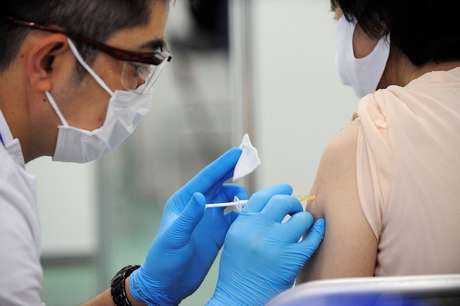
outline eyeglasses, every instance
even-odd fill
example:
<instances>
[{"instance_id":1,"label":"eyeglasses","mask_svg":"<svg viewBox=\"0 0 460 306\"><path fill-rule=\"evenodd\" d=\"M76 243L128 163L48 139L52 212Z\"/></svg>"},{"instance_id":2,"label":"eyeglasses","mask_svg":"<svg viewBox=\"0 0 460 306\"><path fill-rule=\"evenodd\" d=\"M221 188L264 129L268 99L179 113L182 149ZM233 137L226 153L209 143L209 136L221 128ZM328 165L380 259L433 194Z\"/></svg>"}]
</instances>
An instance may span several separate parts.
<instances>
[{"instance_id":1,"label":"eyeglasses","mask_svg":"<svg viewBox=\"0 0 460 306\"><path fill-rule=\"evenodd\" d=\"M17 26L53 33L62 34L77 42L81 42L102 52L116 59L123 61L134 62L157 66L166 61L171 61L172 57L170 53L164 50L160 50L149 52L139 52L121 49L107 45L96 40L91 39L79 34L65 31L54 27L44 26L31 21L25 21L17 18L9 17L9 21Z\"/></svg>"},{"instance_id":2,"label":"eyeglasses","mask_svg":"<svg viewBox=\"0 0 460 306\"><path fill-rule=\"evenodd\" d=\"M54 27L42 25L32 21L27 21L12 17L8 17L8 20L13 24L19 27L23 27L46 32L61 34L66 36L77 43L81 43L98 50L116 59L128 63L123 66L122 79L122 86L129 90L135 89L152 78L156 80L159 76L154 76L156 68L167 62L171 62L172 58L170 53L162 48L151 52L139 52L117 48L108 45L80 34L66 31ZM136 77L141 81L134 81Z\"/></svg>"}]
</instances>

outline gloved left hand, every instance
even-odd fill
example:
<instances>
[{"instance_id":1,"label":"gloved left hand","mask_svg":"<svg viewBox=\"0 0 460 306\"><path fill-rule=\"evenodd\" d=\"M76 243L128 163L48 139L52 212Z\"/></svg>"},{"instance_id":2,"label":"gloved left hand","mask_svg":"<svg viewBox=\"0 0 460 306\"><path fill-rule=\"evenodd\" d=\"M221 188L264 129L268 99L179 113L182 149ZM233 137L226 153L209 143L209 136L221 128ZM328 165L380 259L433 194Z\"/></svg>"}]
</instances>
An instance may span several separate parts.
<instances>
[{"instance_id":1,"label":"gloved left hand","mask_svg":"<svg viewBox=\"0 0 460 306\"><path fill-rule=\"evenodd\" d=\"M312 214L303 211L302 205L297 198L291 196L292 188L287 185L279 185L255 194L244 208L237 219L231 227L227 236L220 264L219 278L213 298L209 301L208 306L255 306L264 305L271 299L292 286L299 271L313 255L319 246L324 236L325 228L325 223L322 218L315 223ZM293 217L287 222L282 222L288 214ZM299 239L305 234L303 240L299 243ZM310 232L304 233L311 228Z\"/></svg>"},{"instance_id":2,"label":"gloved left hand","mask_svg":"<svg viewBox=\"0 0 460 306\"><path fill-rule=\"evenodd\" d=\"M193 293L203 281L222 246L229 228L238 215L234 213L224 214L224 209L209 209L205 211L206 203L226 202L233 201L235 196L241 199L247 199L247 194L243 187L236 185L224 185L224 182L233 176L234 168L241 154L241 149L233 148L206 168L170 198L166 204L157 238L153 243L145 261L141 268L133 273L130 278L131 293L135 299L148 305L177 305L185 298Z\"/></svg>"}]
</instances>

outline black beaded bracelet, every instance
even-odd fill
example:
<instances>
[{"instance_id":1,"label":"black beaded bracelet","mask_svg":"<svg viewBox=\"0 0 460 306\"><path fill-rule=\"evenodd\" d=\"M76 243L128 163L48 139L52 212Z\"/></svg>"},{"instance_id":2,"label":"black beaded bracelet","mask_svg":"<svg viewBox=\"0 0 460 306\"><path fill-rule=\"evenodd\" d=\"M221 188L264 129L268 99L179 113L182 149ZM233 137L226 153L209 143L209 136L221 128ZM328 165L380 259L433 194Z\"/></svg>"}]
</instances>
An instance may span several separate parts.
<instances>
[{"instance_id":1,"label":"black beaded bracelet","mask_svg":"<svg viewBox=\"0 0 460 306\"><path fill-rule=\"evenodd\" d=\"M129 300L127 295L125 283L127 278L135 271L141 267L138 265L131 265L125 267L118 272L114 277L111 282L111 294L115 305L120 306L132 306L132 304Z\"/></svg>"}]
</instances>

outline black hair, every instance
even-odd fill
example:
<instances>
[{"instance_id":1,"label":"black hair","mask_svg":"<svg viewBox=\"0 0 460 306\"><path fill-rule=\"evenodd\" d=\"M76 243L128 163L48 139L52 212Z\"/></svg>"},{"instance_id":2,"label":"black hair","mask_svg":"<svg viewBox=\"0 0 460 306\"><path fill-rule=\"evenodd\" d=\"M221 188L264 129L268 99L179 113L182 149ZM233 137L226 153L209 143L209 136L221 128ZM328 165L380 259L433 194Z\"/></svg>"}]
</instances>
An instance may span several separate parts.
<instances>
[{"instance_id":1,"label":"black hair","mask_svg":"<svg viewBox=\"0 0 460 306\"><path fill-rule=\"evenodd\" d=\"M19 50L25 38L30 30L9 23L8 17L14 17L48 26L57 26L66 31L80 34L102 42L106 40L117 31L147 24L150 18L152 0L3 0L0 21L0 70L6 69L16 57ZM82 54L89 62L94 55L93 50L85 46L78 46Z\"/></svg>"},{"instance_id":2,"label":"black hair","mask_svg":"<svg viewBox=\"0 0 460 306\"><path fill-rule=\"evenodd\" d=\"M411 61L415 65L420 66L434 62L438 63L442 62L460 60L460 28L459 23L460 1L455 0L337 0L331 0L333 9L340 7L348 21L356 20L366 33L372 37L377 38L390 34L392 45L401 50Z\"/></svg>"}]
</instances>

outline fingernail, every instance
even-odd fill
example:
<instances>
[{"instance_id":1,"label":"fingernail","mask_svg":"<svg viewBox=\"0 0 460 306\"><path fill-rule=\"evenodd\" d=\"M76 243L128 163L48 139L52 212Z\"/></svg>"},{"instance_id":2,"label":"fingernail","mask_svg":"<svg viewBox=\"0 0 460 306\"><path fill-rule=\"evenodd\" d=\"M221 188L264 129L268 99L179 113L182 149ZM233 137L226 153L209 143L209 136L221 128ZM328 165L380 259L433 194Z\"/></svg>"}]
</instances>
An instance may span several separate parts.
<instances>
[{"instance_id":1,"label":"fingernail","mask_svg":"<svg viewBox=\"0 0 460 306\"><path fill-rule=\"evenodd\" d=\"M289 194L292 195L294 190L292 186L289 184L283 184L285 185L281 185L283 186L287 189Z\"/></svg>"},{"instance_id":2,"label":"fingernail","mask_svg":"<svg viewBox=\"0 0 460 306\"><path fill-rule=\"evenodd\" d=\"M315 226L318 232L320 232L324 239L325 232L325 229L326 223L324 218L320 218L316 223Z\"/></svg>"},{"instance_id":3,"label":"fingernail","mask_svg":"<svg viewBox=\"0 0 460 306\"><path fill-rule=\"evenodd\" d=\"M232 152L236 152L240 154L241 156L242 152L242 149L238 147L234 147L229 151Z\"/></svg>"},{"instance_id":4,"label":"fingernail","mask_svg":"<svg viewBox=\"0 0 460 306\"><path fill-rule=\"evenodd\" d=\"M311 227L311 225L314 224L314 218L312 214L308 212L300 212L306 216L307 219L308 217L308 221L310 225L310 229Z\"/></svg>"},{"instance_id":5,"label":"fingernail","mask_svg":"<svg viewBox=\"0 0 460 306\"><path fill-rule=\"evenodd\" d=\"M198 203L201 203L206 202L206 198L205 197L202 193L197 192L193 194L193 200Z\"/></svg>"},{"instance_id":6,"label":"fingernail","mask_svg":"<svg viewBox=\"0 0 460 306\"><path fill-rule=\"evenodd\" d=\"M325 228L325 220L324 218L320 218L317 222L318 226L319 226L323 228Z\"/></svg>"}]
</instances>

